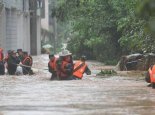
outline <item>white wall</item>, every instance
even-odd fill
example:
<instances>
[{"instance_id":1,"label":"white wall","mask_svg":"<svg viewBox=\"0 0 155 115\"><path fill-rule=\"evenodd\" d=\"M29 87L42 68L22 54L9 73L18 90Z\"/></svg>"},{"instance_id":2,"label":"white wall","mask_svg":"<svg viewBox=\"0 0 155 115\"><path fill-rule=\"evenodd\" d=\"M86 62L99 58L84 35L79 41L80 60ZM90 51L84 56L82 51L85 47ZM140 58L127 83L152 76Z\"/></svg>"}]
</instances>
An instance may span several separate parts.
<instances>
[{"instance_id":1,"label":"white wall","mask_svg":"<svg viewBox=\"0 0 155 115\"><path fill-rule=\"evenodd\" d=\"M6 30L5 32L6 28L6 24L5 26L6 22L5 9L3 8L1 12L0 10L0 47L2 47L6 53L5 46L6 48L6 38L5 40L6 36Z\"/></svg>"},{"instance_id":2,"label":"white wall","mask_svg":"<svg viewBox=\"0 0 155 115\"><path fill-rule=\"evenodd\" d=\"M29 52L30 54L30 16L29 15L25 16L24 14L23 23L23 28L24 26L23 30L24 28L23 32L24 30L23 35L24 33L23 40L23 48L24 50Z\"/></svg>"},{"instance_id":3,"label":"white wall","mask_svg":"<svg viewBox=\"0 0 155 115\"><path fill-rule=\"evenodd\" d=\"M14 10L6 9L6 50L11 50L9 49L13 50L16 50L17 48L17 12Z\"/></svg>"},{"instance_id":4,"label":"white wall","mask_svg":"<svg viewBox=\"0 0 155 115\"><path fill-rule=\"evenodd\" d=\"M6 22L6 50L16 50L20 48L24 50L24 51L28 51L30 54L30 16L28 15L23 14L21 11L13 10L11 10L7 9L6 12L6 19L7 17Z\"/></svg>"},{"instance_id":5,"label":"white wall","mask_svg":"<svg viewBox=\"0 0 155 115\"><path fill-rule=\"evenodd\" d=\"M18 15L17 14L18 19L17 28L17 48L21 48L25 51L28 51L30 54L30 16L29 15L25 15L22 13Z\"/></svg>"},{"instance_id":6,"label":"white wall","mask_svg":"<svg viewBox=\"0 0 155 115\"><path fill-rule=\"evenodd\" d=\"M41 17L37 17L37 53L38 55L41 54Z\"/></svg>"},{"instance_id":7,"label":"white wall","mask_svg":"<svg viewBox=\"0 0 155 115\"><path fill-rule=\"evenodd\" d=\"M17 49L21 48L21 49L25 50L23 49L24 41L23 43L24 38L24 34L23 27L24 27L23 22L23 17L22 13L18 12L17 17L17 22L18 20L17 27Z\"/></svg>"},{"instance_id":8,"label":"white wall","mask_svg":"<svg viewBox=\"0 0 155 115\"><path fill-rule=\"evenodd\" d=\"M24 50L29 52L30 54L30 16L28 12L29 8L29 0L25 0L24 2L25 4L25 8L24 8L26 12L23 12L23 0L4 0L4 7L5 7L3 11L0 16L0 47L3 47L5 51L10 50L18 50L16 49L21 48ZM38 17L37 22L37 54L40 54L41 52L41 17Z\"/></svg>"},{"instance_id":9,"label":"white wall","mask_svg":"<svg viewBox=\"0 0 155 115\"><path fill-rule=\"evenodd\" d=\"M49 30L49 4L48 0L45 0L45 18L42 18L41 21L41 27L44 29Z\"/></svg>"}]
</instances>

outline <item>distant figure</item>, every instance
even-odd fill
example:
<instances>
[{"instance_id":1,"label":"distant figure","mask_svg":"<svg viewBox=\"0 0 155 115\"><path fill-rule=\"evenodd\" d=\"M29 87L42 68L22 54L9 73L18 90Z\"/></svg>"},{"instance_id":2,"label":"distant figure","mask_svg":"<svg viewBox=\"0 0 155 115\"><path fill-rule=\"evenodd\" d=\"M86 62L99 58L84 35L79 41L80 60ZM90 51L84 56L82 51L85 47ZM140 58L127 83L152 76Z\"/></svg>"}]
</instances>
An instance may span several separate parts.
<instances>
[{"instance_id":1,"label":"distant figure","mask_svg":"<svg viewBox=\"0 0 155 115\"><path fill-rule=\"evenodd\" d=\"M83 78L83 74L86 73L88 75L92 74L91 73L91 72L87 65L85 61L86 61L86 56L81 56L81 59L74 64L73 77L76 79L82 79Z\"/></svg>"},{"instance_id":2,"label":"distant figure","mask_svg":"<svg viewBox=\"0 0 155 115\"><path fill-rule=\"evenodd\" d=\"M4 49L0 48L0 75L4 75L5 73L5 69L4 62L5 64L4 57L3 50Z\"/></svg>"},{"instance_id":3,"label":"distant figure","mask_svg":"<svg viewBox=\"0 0 155 115\"><path fill-rule=\"evenodd\" d=\"M10 53L8 57L7 65L8 67L7 66L8 72L8 74L11 75L15 75L16 70L17 68L17 64L21 63L19 62L21 61L17 58L16 53L15 51L10 51L12 52L8 52Z\"/></svg>"},{"instance_id":4,"label":"distant figure","mask_svg":"<svg viewBox=\"0 0 155 115\"><path fill-rule=\"evenodd\" d=\"M34 74L31 68L32 66L33 61L31 56L28 55L28 52L23 52L23 58L22 65L23 63L22 69L23 67L23 73L24 75L29 74L30 75Z\"/></svg>"},{"instance_id":5,"label":"distant figure","mask_svg":"<svg viewBox=\"0 0 155 115\"><path fill-rule=\"evenodd\" d=\"M57 78L57 61L58 59L53 55L55 54L49 54L49 57L50 61L48 63L48 69L51 74L52 72L51 79L52 80L58 79Z\"/></svg>"}]
</instances>

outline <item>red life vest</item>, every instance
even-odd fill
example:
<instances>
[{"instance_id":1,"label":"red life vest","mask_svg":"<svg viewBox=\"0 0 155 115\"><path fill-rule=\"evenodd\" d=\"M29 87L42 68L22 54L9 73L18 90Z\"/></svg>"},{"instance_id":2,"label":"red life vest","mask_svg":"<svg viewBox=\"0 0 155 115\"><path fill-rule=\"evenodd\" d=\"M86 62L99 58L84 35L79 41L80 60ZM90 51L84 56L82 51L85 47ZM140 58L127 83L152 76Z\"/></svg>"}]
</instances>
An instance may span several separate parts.
<instances>
[{"instance_id":1,"label":"red life vest","mask_svg":"<svg viewBox=\"0 0 155 115\"><path fill-rule=\"evenodd\" d=\"M0 61L3 61L4 56L1 50L0 52Z\"/></svg>"},{"instance_id":2,"label":"red life vest","mask_svg":"<svg viewBox=\"0 0 155 115\"><path fill-rule=\"evenodd\" d=\"M78 78L82 79L83 75L83 73L84 73L87 66L88 65L84 63L85 64L82 66L74 72L73 73L74 76ZM77 61L74 66L74 70L82 64L83 64L83 62L81 61Z\"/></svg>"},{"instance_id":3,"label":"red life vest","mask_svg":"<svg viewBox=\"0 0 155 115\"><path fill-rule=\"evenodd\" d=\"M32 66L32 59L28 56L25 58L24 59L22 62L23 66L28 59L30 63L29 67L30 66Z\"/></svg>"},{"instance_id":4,"label":"red life vest","mask_svg":"<svg viewBox=\"0 0 155 115\"><path fill-rule=\"evenodd\" d=\"M154 64L152 68L153 69L149 68L150 80L151 78L151 83L155 83L155 66Z\"/></svg>"},{"instance_id":5,"label":"red life vest","mask_svg":"<svg viewBox=\"0 0 155 115\"><path fill-rule=\"evenodd\" d=\"M54 58L54 60L50 60L49 64L51 68L52 69L56 71L57 70L57 66L56 61L57 63L57 58Z\"/></svg>"}]
</instances>

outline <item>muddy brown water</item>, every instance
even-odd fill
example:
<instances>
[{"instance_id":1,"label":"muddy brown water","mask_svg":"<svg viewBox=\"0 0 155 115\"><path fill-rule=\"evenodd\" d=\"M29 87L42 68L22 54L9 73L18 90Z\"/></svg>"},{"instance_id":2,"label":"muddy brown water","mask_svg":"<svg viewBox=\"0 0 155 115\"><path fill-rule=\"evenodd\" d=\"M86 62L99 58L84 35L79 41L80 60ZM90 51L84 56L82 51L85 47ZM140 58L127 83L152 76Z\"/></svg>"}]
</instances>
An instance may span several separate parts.
<instances>
[{"instance_id":1,"label":"muddy brown water","mask_svg":"<svg viewBox=\"0 0 155 115\"><path fill-rule=\"evenodd\" d=\"M148 87L144 80L133 76L132 77L119 75L111 76L96 76L96 73L98 73L100 68L105 68L105 66L99 62L89 61L88 64L92 71L92 75L88 76L85 75L83 80L61 81L50 81L50 74L45 70L38 69L35 75L29 76L19 75L21 76L10 76L6 75L4 76L0 76L0 115L155 115L155 89ZM45 69L47 64L47 58L45 58L45 61L41 61L41 58L46 57L46 55L38 57L33 57L38 61L34 61L34 66L36 67Z\"/></svg>"}]
</instances>

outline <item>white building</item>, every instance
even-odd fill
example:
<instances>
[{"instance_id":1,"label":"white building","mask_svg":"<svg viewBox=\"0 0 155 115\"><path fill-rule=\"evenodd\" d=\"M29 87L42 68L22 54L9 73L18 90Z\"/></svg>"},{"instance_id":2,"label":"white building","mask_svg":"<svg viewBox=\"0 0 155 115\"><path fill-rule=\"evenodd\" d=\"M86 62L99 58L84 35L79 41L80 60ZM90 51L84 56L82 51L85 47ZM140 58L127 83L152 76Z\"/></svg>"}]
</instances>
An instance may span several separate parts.
<instances>
[{"instance_id":1,"label":"white building","mask_svg":"<svg viewBox=\"0 0 155 115\"><path fill-rule=\"evenodd\" d=\"M41 27L44 29L49 31L49 0L45 0L45 14L44 18L41 19Z\"/></svg>"},{"instance_id":2,"label":"white building","mask_svg":"<svg viewBox=\"0 0 155 115\"><path fill-rule=\"evenodd\" d=\"M41 27L42 29L41 34L41 38L42 42L46 44L46 43L50 44L49 41L50 43L51 34L49 26L49 0L44 0L45 2L45 6L44 4L45 9L45 13L44 18L41 19Z\"/></svg>"},{"instance_id":3,"label":"white building","mask_svg":"<svg viewBox=\"0 0 155 115\"><path fill-rule=\"evenodd\" d=\"M16 50L20 48L34 55L40 54L41 52L41 20L44 8L42 7L44 2L44 0L0 0L0 47L2 47L6 53L7 50Z\"/></svg>"},{"instance_id":4,"label":"white building","mask_svg":"<svg viewBox=\"0 0 155 115\"><path fill-rule=\"evenodd\" d=\"M10 49L13 50L17 50L15 49L21 48L26 51L30 52L30 23L29 6L29 0L1 0L0 15L0 47L1 47L6 51Z\"/></svg>"}]
</instances>

